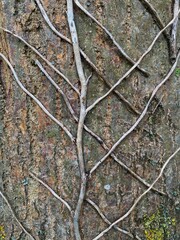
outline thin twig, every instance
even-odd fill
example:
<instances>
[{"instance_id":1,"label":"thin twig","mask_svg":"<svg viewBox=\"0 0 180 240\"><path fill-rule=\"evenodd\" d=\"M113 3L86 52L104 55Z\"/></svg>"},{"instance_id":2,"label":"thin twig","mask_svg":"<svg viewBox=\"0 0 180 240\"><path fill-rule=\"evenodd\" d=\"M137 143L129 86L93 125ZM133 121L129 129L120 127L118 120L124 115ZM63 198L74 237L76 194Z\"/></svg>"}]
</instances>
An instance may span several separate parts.
<instances>
[{"instance_id":1,"label":"thin twig","mask_svg":"<svg viewBox=\"0 0 180 240\"><path fill-rule=\"evenodd\" d=\"M76 67L80 82L81 86L80 101L80 110L76 141L79 166L81 177L80 191L78 200L75 211L74 218L74 228L75 236L76 240L81 240L79 225L81 211L86 192L87 182L84 157L83 140L83 134L84 124L86 116L86 108L87 88L87 84L83 69L80 53L79 46L78 36L75 23L74 21L73 0L67 0L67 15L70 32L73 46L73 50L75 59Z\"/></svg>"},{"instance_id":2,"label":"thin twig","mask_svg":"<svg viewBox=\"0 0 180 240\"><path fill-rule=\"evenodd\" d=\"M12 214L12 215L18 224L25 234L29 236L31 238L29 239L35 240L35 238L29 233L18 219L16 216L15 212L14 211L11 206L11 205L5 195L0 191L0 194L2 198L3 198L10 210Z\"/></svg>"},{"instance_id":3,"label":"thin twig","mask_svg":"<svg viewBox=\"0 0 180 240\"><path fill-rule=\"evenodd\" d=\"M98 206L91 200L87 198L86 201L96 210L103 220L103 221L109 225L113 224L106 218L106 217L102 212ZM113 228L118 231L127 235L131 238L134 239L134 238L140 240L139 236L138 238L129 232L125 230L118 227L119 226L114 225Z\"/></svg>"},{"instance_id":4,"label":"thin twig","mask_svg":"<svg viewBox=\"0 0 180 240\"><path fill-rule=\"evenodd\" d=\"M51 120L52 120L62 128L67 135L71 140L74 144L75 141L75 138L74 137L68 129L59 121L53 116L39 100L32 94L28 91L20 81L18 77L16 72L11 64L5 56L1 53L0 52L0 57L6 62L10 69L13 74L15 80L21 89L30 97L35 101L38 106L42 109L45 114L51 118Z\"/></svg>"},{"instance_id":5,"label":"thin twig","mask_svg":"<svg viewBox=\"0 0 180 240\"><path fill-rule=\"evenodd\" d=\"M42 4L40 0L34 0L36 3L43 17L47 24L54 33L62 39L69 43L70 44L72 44L71 40L59 32L54 26L51 22Z\"/></svg>"},{"instance_id":6,"label":"thin twig","mask_svg":"<svg viewBox=\"0 0 180 240\"><path fill-rule=\"evenodd\" d=\"M151 103L153 99L157 92L161 87L170 77L174 71L177 65L180 55L180 50L177 56L176 60L172 67L164 79L157 85L153 91L149 100L143 111L140 116L129 130L116 142L105 156L99 160L91 170L90 172L90 176L100 165L100 164L104 162L116 148L126 137L130 135L142 120L146 114Z\"/></svg>"},{"instance_id":7,"label":"thin twig","mask_svg":"<svg viewBox=\"0 0 180 240\"><path fill-rule=\"evenodd\" d=\"M36 3L39 8L40 12L41 12L42 16L51 30L59 37L68 43L72 45L72 43L70 39L65 36L60 32L56 29L50 20L40 0L35 0ZM101 80L103 80L107 86L107 87L112 88L112 85L98 69L94 63L93 63L82 49L80 49L80 52L83 57L86 61L99 76ZM125 104L131 111L132 112L138 115L140 114L138 110L121 94L115 89L113 92L119 99L125 103Z\"/></svg>"},{"instance_id":8,"label":"thin twig","mask_svg":"<svg viewBox=\"0 0 180 240\"><path fill-rule=\"evenodd\" d=\"M160 30L164 28L165 26L156 10L150 2L146 0L139 0L142 4L152 16L152 17L155 21ZM168 41L168 46L169 44L169 39L170 37L168 33L166 32L168 31L164 31L163 34Z\"/></svg>"},{"instance_id":9,"label":"thin twig","mask_svg":"<svg viewBox=\"0 0 180 240\"><path fill-rule=\"evenodd\" d=\"M164 164L158 176L148 189L145 191L137 198L132 206L124 215L114 222L107 228L103 231L96 237L92 240L96 240L103 236L103 235L109 231L112 227L116 225L123 220L128 217L135 208L136 206L140 201L152 188L162 176L164 171L166 167L169 163L180 150L180 148L178 148L167 160Z\"/></svg>"},{"instance_id":10,"label":"thin twig","mask_svg":"<svg viewBox=\"0 0 180 240\"><path fill-rule=\"evenodd\" d=\"M178 21L178 17L177 17L173 24L171 29L170 44L170 58L172 62L174 62L176 58L177 50L177 33ZM173 8L173 15L176 16L177 16L178 10L179 12L179 7L180 1L178 0L173 0L174 3Z\"/></svg>"},{"instance_id":11,"label":"thin twig","mask_svg":"<svg viewBox=\"0 0 180 240\"><path fill-rule=\"evenodd\" d=\"M106 33L112 41L113 43L124 57L132 64L135 64L135 61L128 56L128 55L117 42L111 33L94 17L82 6L78 0L74 0L75 4L89 17ZM148 77L149 76L148 72L137 65L136 68L140 71L146 76Z\"/></svg>"},{"instance_id":12,"label":"thin twig","mask_svg":"<svg viewBox=\"0 0 180 240\"><path fill-rule=\"evenodd\" d=\"M73 117L76 121L77 123L78 119L77 116L76 116L74 111L69 101L69 100L66 95L55 82L43 67L41 63L36 59L35 64L36 62L36 64L40 69L46 77L51 83L58 91L62 96L68 108L68 109Z\"/></svg>"},{"instance_id":13,"label":"thin twig","mask_svg":"<svg viewBox=\"0 0 180 240\"><path fill-rule=\"evenodd\" d=\"M135 178L138 180L147 187L148 187L151 185L148 183L142 178L132 170L130 170L132 169L126 166L128 165L125 165L122 161L118 159L116 155L113 153L111 153L110 156L111 157L120 165L127 171ZM167 194L162 191L157 189L158 188L152 188L152 190L162 195L166 196ZM91 170L90 172L90 176L92 174ZM108 148L105 149L108 150Z\"/></svg>"},{"instance_id":14,"label":"thin twig","mask_svg":"<svg viewBox=\"0 0 180 240\"><path fill-rule=\"evenodd\" d=\"M46 71L38 60L35 61L37 65L47 78L51 83L58 91L62 96L65 102L68 109L76 123L78 123L78 118L69 101L69 100L65 94L59 87ZM112 154L110 156L122 167L127 171L134 177L147 187L151 186L143 179L128 167L120 160L118 159L114 153L110 153ZM93 137L97 140L97 141L102 147L104 149L107 151L109 151L109 149L101 137L100 137L90 129L84 124L84 129ZM165 193L155 188L152 189L152 190L162 195L166 195Z\"/></svg>"},{"instance_id":15,"label":"thin twig","mask_svg":"<svg viewBox=\"0 0 180 240\"><path fill-rule=\"evenodd\" d=\"M65 76L54 66L41 54L40 54L38 50L37 50L31 45L21 37L16 34L15 34L7 29L0 27L0 29L1 29L7 33L12 35L13 36L17 38L34 51L40 58L46 62L48 66L49 66L59 75L65 79L72 88L78 95L78 96L80 95L79 90L75 88ZM106 78L103 75L97 68L89 59L81 49L81 53L82 55L85 59L91 66L105 83L109 88L112 88L112 84L110 84ZM120 100L124 102L127 107L128 107L130 111L138 115L139 115L139 111L121 94L115 89L113 91Z\"/></svg>"},{"instance_id":16,"label":"thin twig","mask_svg":"<svg viewBox=\"0 0 180 240\"><path fill-rule=\"evenodd\" d=\"M161 104L164 97L164 95L162 95L160 99L152 112L152 116L156 111L157 109Z\"/></svg>"},{"instance_id":17,"label":"thin twig","mask_svg":"<svg viewBox=\"0 0 180 240\"><path fill-rule=\"evenodd\" d=\"M44 186L55 198L59 200L66 206L72 216L72 210L69 204L64 200L50 187L43 181L37 177L34 173L30 172L29 171L29 175L34 179ZM90 199L86 199L86 200L89 204L95 208L95 209L99 214L106 224L111 225L111 223L105 216L101 211L97 205L91 200ZM114 226L113 228L120 232L125 234L132 238L134 238L134 235L133 235L129 232L118 227L119 226Z\"/></svg>"},{"instance_id":18,"label":"thin twig","mask_svg":"<svg viewBox=\"0 0 180 240\"><path fill-rule=\"evenodd\" d=\"M68 78L54 66L53 65L53 64L49 62L51 61L49 61L35 48L26 41L21 37L7 29L2 27L0 27L0 29L1 29L5 32L11 35L12 35L17 38L21 41L27 46L35 53L44 61L46 62L48 66L49 66L60 76L65 80L78 95L79 97L79 90L75 88Z\"/></svg>"},{"instance_id":19,"label":"thin twig","mask_svg":"<svg viewBox=\"0 0 180 240\"><path fill-rule=\"evenodd\" d=\"M69 204L64 200L50 187L43 181L34 174L35 173L29 172L29 175L34 179L44 186L44 187L50 191L53 196L57 199L64 205L65 205L69 212L70 212L70 213L72 217L72 210Z\"/></svg>"},{"instance_id":20,"label":"thin twig","mask_svg":"<svg viewBox=\"0 0 180 240\"><path fill-rule=\"evenodd\" d=\"M166 27L161 30L156 36L148 48L139 59L123 76L123 77L120 78L116 84L114 84L114 86L105 94L101 97L96 100L93 104L88 107L86 111L87 113L91 110L100 102L104 99L119 85L133 70L144 58L152 49L156 42L160 36L169 26L173 24L173 23L176 19L176 18L179 14L180 10L179 10L177 15L173 17L173 18L166 26Z\"/></svg>"},{"instance_id":21,"label":"thin twig","mask_svg":"<svg viewBox=\"0 0 180 240\"><path fill-rule=\"evenodd\" d=\"M89 82L93 75L92 73L87 77L86 84L88 85Z\"/></svg>"}]
</instances>

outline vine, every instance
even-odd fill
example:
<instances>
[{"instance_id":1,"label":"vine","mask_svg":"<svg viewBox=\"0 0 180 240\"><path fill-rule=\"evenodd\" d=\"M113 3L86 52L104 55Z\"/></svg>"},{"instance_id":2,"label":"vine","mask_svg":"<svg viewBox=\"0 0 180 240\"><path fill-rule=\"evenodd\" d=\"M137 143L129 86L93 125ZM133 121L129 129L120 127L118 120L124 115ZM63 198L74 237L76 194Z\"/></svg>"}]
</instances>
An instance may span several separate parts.
<instances>
[{"instance_id":1,"label":"vine","mask_svg":"<svg viewBox=\"0 0 180 240\"><path fill-rule=\"evenodd\" d=\"M87 10L81 4L78 0L67 0L67 18L71 39L68 38L55 28L53 24L50 20L41 0L34 0L43 18L53 33L68 44L72 46L77 74L79 79L80 89L73 85L70 79L60 70L59 70L48 60L33 46L27 42L24 38L1 26L1 30L19 40L34 52L39 59L34 59L34 62L40 71L60 94L64 100L66 107L77 126L76 136L44 106L42 102L23 85L19 78L14 66L3 53L0 53L0 57L9 67L16 82L23 92L27 95L40 107L43 112L63 130L70 140L73 147L76 148L80 176L79 187L79 196L75 208L63 198L57 194L55 190L32 171L29 170L29 174L32 179L40 184L54 196L59 201L66 207L73 223L73 229L76 240L83 240L81 231L80 222L84 202L87 202L98 214L101 218L108 226L92 240L100 239L112 228L116 231L126 235L132 239L142 240L137 234L119 227L118 224L128 217L135 209L140 202L151 190L155 193L160 195L167 196L165 192L155 187L155 185L163 175L165 170L170 162L180 150L179 147L170 155L161 168L157 177L151 184L140 176L118 158L115 152L116 148L131 134L138 128L143 128L140 124L144 118L148 115L148 111L157 93L161 88L169 79L174 72L177 78L180 74L177 66L180 56L180 50L177 49L177 33L178 17L180 12L179 7L179 1L175 0L173 6L173 19L166 25L163 23L154 7L147 0L140 0L144 7L149 11L160 30L151 43L140 57L135 61L129 56L116 40L112 33ZM147 188L134 201L129 209L115 221L111 222L106 215L94 201L87 196L88 183L101 165L105 163L109 157L117 163L140 183ZM109 81L79 46L79 36L76 27L77 24L74 17L74 9L75 5L81 11L106 34L121 56L131 64L131 68L112 85ZM140 66L143 60L152 50L162 34L163 34L168 44L170 58L172 65L168 72L157 86L153 90L143 110L141 112L121 94L116 88L136 70L145 77L149 77L149 73ZM86 119L89 113L93 110L105 99L107 99L110 94L114 94L136 117L135 121L128 129L110 148L100 135L99 136L86 125ZM164 232L169 233L164 219L160 219L160 212L157 213L145 218L145 236L147 240L156 239L161 240L164 236ZM106 152L95 164L88 172L84 151L84 131L94 138ZM87 106L87 93L89 84L94 71L106 85L109 89L105 94L95 100L92 104ZM75 111L68 97L55 81L45 69L41 60L45 63L65 81L71 90L75 93L79 103L79 116ZM36 239L23 225L16 215L8 199L4 193L0 190L0 195L6 203L12 215L24 233L31 239ZM91 69L92 73L87 78L84 71L82 58L84 59ZM6 235L2 226L0 226L0 239L4 239ZM168 219L171 225L175 225L175 219ZM160 224L159 229L152 227L152 224ZM170 33L166 30L171 27ZM158 104L152 114L157 110ZM160 101L162 100L163 96L161 96Z\"/></svg>"}]
</instances>

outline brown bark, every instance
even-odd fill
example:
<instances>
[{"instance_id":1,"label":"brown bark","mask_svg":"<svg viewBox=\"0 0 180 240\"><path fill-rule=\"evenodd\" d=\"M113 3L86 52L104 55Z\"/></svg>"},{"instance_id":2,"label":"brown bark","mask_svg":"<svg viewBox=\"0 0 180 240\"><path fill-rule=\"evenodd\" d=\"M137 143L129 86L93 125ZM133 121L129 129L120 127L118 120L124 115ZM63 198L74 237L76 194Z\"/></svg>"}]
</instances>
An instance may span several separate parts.
<instances>
[{"instance_id":1,"label":"brown bark","mask_svg":"<svg viewBox=\"0 0 180 240\"><path fill-rule=\"evenodd\" d=\"M157 41L154 47L138 66L148 72L150 76L145 76L140 70L136 69L111 93L81 120L82 114L80 107L83 103L84 98L79 101L78 97L82 90L76 68L77 60L74 56L73 47L54 33L45 22L35 1L23 0L1 0L0 5L0 22L1 26L19 35L38 50L50 63L64 74L78 91L74 91L66 81L20 40L10 34L0 31L0 52L10 61L23 85L38 99L42 102L49 112L63 124L73 136L77 137L77 129L81 130L83 141L78 154L76 146L62 129L46 116L33 100L22 91L14 79L12 73L2 58L0 62L0 190L10 204L12 211L5 200L0 196L0 239L30 239L15 219L14 214L26 230L37 240L75 240L73 221L74 212L77 206L84 169L87 179L87 190L80 214L80 234L82 240L92 240L102 231L128 211L136 200L148 187L157 177L164 163L180 146L179 123L180 106L179 89L179 74L173 74L168 80L158 91L152 101L145 116L138 126L89 177L89 173L95 165L130 127L134 124L145 107L154 89L165 77L172 66L169 55L169 48L167 36L171 33L171 27L166 30ZM141 200L129 216L106 233L101 239L126 240L130 239L163 240L179 239L180 235L179 217L180 205L179 173L180 167L177 154L169 163L162 176L151 191ZM113 36L116 41L133 61L137 61L147 49L156 35L173 17L173 5L171 0L159 0L149 1L157 13L156 18L142 3L147 1L131 0L120 0L105 1L81 0L80 2ZM87 106L93 104L95 100L105 94L109 89L103 78L112 86L133 66L120 52L108 36L97 24L74 5L75 22L80 46L98 70L101 76L89 64L81 55L84 73L86 78L92 75L88 80ZM65 0L42 0L43 5L54 27L70 40L71 38L66 15L67 8ZM37 65L36 59L38 59L51 78L59 85L60 91L54 87ZM85 163L83 171L79 170L79 162L78 155ZM177 26L176 50L179 48L179 24ZM72 106L71 114L66 105L68 100ZM157 24L157 15L163 25ZM44 185L33 176L48 184ZM180 68L179 61L174 72ZM67 98L61 95L61 90L65 93ZM84 118L86 126L83 131L83 125ZM77 123L80 115L79 129ZM48 190L47 185L53 190ZM131 171L135 173L134 177Z\"/></svg>"}]
</instances>

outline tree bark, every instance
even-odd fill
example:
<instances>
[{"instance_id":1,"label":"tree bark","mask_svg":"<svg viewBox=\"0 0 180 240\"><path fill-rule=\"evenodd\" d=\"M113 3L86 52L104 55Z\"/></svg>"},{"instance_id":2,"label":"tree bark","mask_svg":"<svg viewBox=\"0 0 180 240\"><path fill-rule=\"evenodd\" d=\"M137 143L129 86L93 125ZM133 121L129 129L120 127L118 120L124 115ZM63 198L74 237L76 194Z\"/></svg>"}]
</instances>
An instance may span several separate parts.
<instances>
[{"instance_id":1,"label":"tree bark","mask_svg":"<svg viewBox=\"0 0 180 240\"><path fill-rule=\"evenodd\" d=\"M153 6L153 11L149 11L145 1L135 0L114 0L110 1L92 0L73 1L78 2L107 29L124 51L134 62L129 61L112 40L112 38L74 3L74 12L80 49L75 45L76 50L80 51L83 71L86 79L79 81L79 73L77 67L77 60L73 50L74 43L71 39L66 12L67 5L65 0L44 0L40 2L54 27L70 40L60 38L50 27L44 19L36 1L32 0L0 0L0 26L11 31L21 37L39 51L50 63L46 62L19 39L1 28L0 33L0 53L6 57L16 72L20 81L72 135L76 137L79 129L78 143L64 132L61 126L52 121L32 99L18 86L10 69L1 57L0 62L0 192L0 239L23 240L32 238L21 228L20 223L35 240L72 240L76 239L89 240L95 239L103 230L126 213L137 199L157 178L165 162L180 146L179 118L180 114L179 78L180 61L174 68L175 72L158 90L141 122L115 149L96 170L89 174L98 161L103 158L124 133L130 129L142 113L154 89L166 76L172 67L169 51L168 37L172 31L172 25L163 32L152 49L136 68L112 92L86 115L86 98L88 107L107 92L133 65L149 47L155 37L174 17L173 3L169 0L160 0L148 1ZM129 216L109 230L101 239L112 240L144 239L149 240L176 240L180 238L180 189L179 185L180 175L179 153L177 153L165 168L162 176L149 192L143 197ZM73 217L76 209L83 177L87 179L85 196L83 196L79 220L80 238L76 237L74 233ZM179 36L179 25L176 23L176 42L177 58L180 45ZM48 80L48 76L58 85L59 90ZM62 72L62 77L50 65L50 64ZM48 75L40 69L37 59ZM63 77L71 80L69 85ZM79 166L84 164L82 172ZM157 11L154 17L152 12ZM66 96L62 96L62 90ZM83 54L87 55L88 59Z\"/></svg>"}]
</instances>

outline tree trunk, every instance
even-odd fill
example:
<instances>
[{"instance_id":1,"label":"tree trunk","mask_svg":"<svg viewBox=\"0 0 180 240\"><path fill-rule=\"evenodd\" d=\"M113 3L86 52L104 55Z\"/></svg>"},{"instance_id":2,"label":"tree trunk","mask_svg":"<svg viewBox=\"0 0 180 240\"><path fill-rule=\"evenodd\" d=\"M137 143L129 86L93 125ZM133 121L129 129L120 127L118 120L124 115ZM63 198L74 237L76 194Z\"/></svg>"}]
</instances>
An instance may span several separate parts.
<instances>
[{"instance_id":1,"label":"tree trunk","mask_svg":"<svg viewBox=\"0 0 180 240\"><path fill-rule=\"evenodd\" d=\"M179 132L180 100L179 90L180 64L171 62L170 51L173 43L169 40L172 29L172 24L158 39L152 49L136 68L112 92L87 114L85 121L86 126L103 139L97 141L97 137L83 130L83 156L85 163L85 174L87 178L87 187L78 223L82 240L92 240L111 224L103 220L95 208L96 205L109 221L113 223L127 212L138 198L157 178L165 162L180 146L180 136ZM5 61L1 57L0 66L0 191L0 240L6 239L17 240L31 239L30 235L38 240L78 240L74 233L73 215L77 206L82 178L76 143L72 142L63 129L48 117L42 110L18 85ZM87 97L87 108L110 89L107 83L113 85L134 65L119 50L106 31L110 32L116 41L133 61L137 61L150 45L162 28L155 15L142 0L115 0L109 1L80 0L81 5L107 29L101 28L74 3L75 22L80 46L97 68L99 73L81 56L85 78L89 78ZM150 240L180 240L180 196L179 177L180 167L177 153L163 171L162 176L149 192L141 199L131 213L122 221L111 227L100 239L110 240L143 239ZM14 68L21 82L46 108L76 138L79 126L70 113L61 94L49 81L35 61L37 58L46 71L67 96L76 116L81 118L80 103L77 93L39 56L19 39L1 29L0 36L0 52L5 55ZM49 62L66 76L74 87L80 92L81 88L72 46L52 31L41 14L36 0L0 0L0 20L1 26L20 36L39 51ZM62 34L71 39L67 18L67 5L65 0L43 0L42 4L53 26ZM159 89L151 101L146 113L140 122L102 163L90 174L93 167L133 125L138 120L147 104L155 88L166 76L174 64L175 72ZM173 18L173 1L167 0L149 0L165 27ZM45 183L71 207L71 211L44 186L38 179ZM180 47L179 35L180 31L176 31L176 48ZM144 74L143 69L150 75Z\"/></svg>"}]
</instances>

